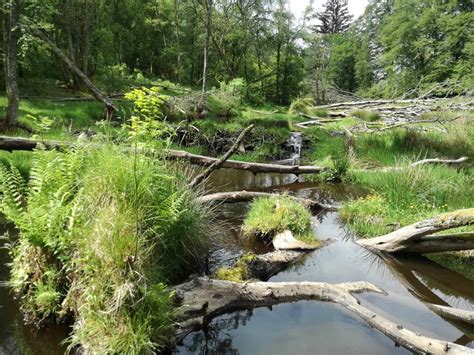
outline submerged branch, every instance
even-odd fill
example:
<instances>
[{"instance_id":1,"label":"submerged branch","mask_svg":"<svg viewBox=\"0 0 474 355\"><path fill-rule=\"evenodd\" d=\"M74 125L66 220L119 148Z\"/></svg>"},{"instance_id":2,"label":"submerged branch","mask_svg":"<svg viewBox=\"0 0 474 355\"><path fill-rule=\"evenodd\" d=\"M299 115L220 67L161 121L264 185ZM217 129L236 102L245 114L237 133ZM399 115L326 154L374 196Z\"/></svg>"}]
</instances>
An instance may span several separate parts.
<instances>
[{"instance_id":1,"label":"submerged branch","mask_svg":"<svg viewBox=\"0 0 474 355\"><path fill-rule=\"evenodd\" d=\"M273 193L258 192L240 191L230 192L216 193L199 197L198 200L205 203L230 203L247 202L252 200L256 198L277 196L281 194ZM301 198L289 195L291 198L301 203L306 207L312 210L319 210L334 211L338 209L334 206L328 205L309 199Z\"/></svg>"},{"instance_id":2,"label":"submerged branch","mask_svg":"<svg viewBox=\"0 0 474 355\"><path fill-rule=\"evenodd\" d=\"M198 185L210 176L214 170L221 168L222 166L232 155L237 150L247 134L254 128L254 125L250 125L241 132L237 139L229 150L225 153L223 157L211 164L205 171L194 178L190 184L190 189Z\"/></svg>"}]
</instances>

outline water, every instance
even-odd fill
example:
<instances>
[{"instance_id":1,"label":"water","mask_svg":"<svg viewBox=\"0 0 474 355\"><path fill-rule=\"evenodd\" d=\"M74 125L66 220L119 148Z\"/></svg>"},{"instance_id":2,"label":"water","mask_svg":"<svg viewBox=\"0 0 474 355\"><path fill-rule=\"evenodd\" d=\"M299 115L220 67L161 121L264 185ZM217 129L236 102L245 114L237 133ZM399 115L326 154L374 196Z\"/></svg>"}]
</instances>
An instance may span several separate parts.
<instances>
[{"instance_id":1,"label":"water","mask_svg":"<svg viewBox=\"0 0 474 355\"><path fill-rule=\"evenodd\" d=\"M388 295L366 294L358 296L362 304L410 330L417 331L424 335L453 342L474 348L474 327L444 319L431 311L426 304L431 303L447 305L474 311L474 282L421 256L410 256L382 259L357 245L354 237L339 220L337 213L325 213L314 217L314 227L319 238L333 240L330 245L312 254L303 264L276 275L269 281L312 281L333 283L359 281L368 281L384 289ZM205 330L190 334L175 350L177 354L200 353L223 354L403 354L407 352L339 306L326 303L306 301L253 310L244 310L219 317L211 322ZM271 175L260 176L221 169L211 179L213 190L288 190L299 196L316 199L326 203L339 202L346 198L360 196L365 192L340 185L315 184L295 181L293 176ZM246 204L222 205L222 213L230 227L222 237L221 249L217 249L213 259L214 263L229 264L239 256L242 249L253 249L240 240L239 229L246 210Z\"/></svg>"},{"instance_id":2,"label":"water","mask_svg":"<svg viewBox=\"0 0 474 355\"><path fill-rule=\"evenodd\" d=\"M290 152L290 158L288 159L282 160L277 162L277 163L287 165L298 165L300 162L302 146L303 141L303 137L301 132L292 132L290 138L286 145L288 149Z\"/></svg>"},{"instance_id":3,"label":"water","mask_svg":"<svg viewBox=\"0 0 474 355\"><path fill-rule=\"evenodd\" d=\"M474 310L474 282L421 257L407 257L383 260L354 243L354 236L346 230L339 220L337 213L326 213L314 217L315 231L321 239L332 239L333 243L309 256L303 264L274 276L270 281L319 281L333 283L355 281L368 281L384 289L388 295L364 294L358 296L362 304L395 322L425 335L458 343L474 348L474 327L445 320L431 311L425 303L447 304L467 310ZM407 352L339 306L327 303L305 301L252 310L244 310L221 316L213 320L205 330L191 334L175 349L175 353L239 354L403 354ZM316 184L299 181L294 175L266 174L256 176L248 172L219 170L210 177L210 191L256 190L271 191L288 190L301 197L312 198L328 204L363 195L364 191L339 185ZM22 325L21 316L9 290L0 286L0 354L61 354L66 350L60 344L67 336L68 327L64 326L39 331ZM224 205L220 208L221 220L226 226L211 257L211 271L221 264L230 264L245 250L263 253L267 251L261 246L246 243L241 240L239 230L247 209L247 204ZM0 248L0 281L8 279L8 256L6 250Z\"/></svg>"}]
</instances>

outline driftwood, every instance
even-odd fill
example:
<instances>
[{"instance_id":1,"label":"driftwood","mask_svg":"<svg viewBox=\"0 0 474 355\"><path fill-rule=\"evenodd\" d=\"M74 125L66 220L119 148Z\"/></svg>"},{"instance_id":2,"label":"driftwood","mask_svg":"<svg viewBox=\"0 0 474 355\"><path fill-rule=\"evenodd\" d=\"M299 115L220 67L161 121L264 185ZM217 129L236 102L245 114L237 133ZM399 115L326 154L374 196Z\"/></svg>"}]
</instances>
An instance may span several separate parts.
<instances>
[{"instance_id":1,"label":"driftwood","mask_svg":"<svg viewBox=\"0 0 474 355\"><path fill-rule=\"evenodd\" d=\"M462 157L458 159L441 159L437 158L431 159L426 159L414 162L409 165L408 164L408 168L412 168L424 165L456 165L464 163L468 161L470 159L467 157ZM394 166L390 167L386 167L378 169L376 170L387 172L401 170L406 169L406 167L402 166L398 166L392 167Z\"/></svg>"},{"instance_id":2,"label":"driftwood","mask_svg":"<svg viewBox=\"0 0 474 355\"><path fill-rule=\"evenodd\" d=\"M461 234L457 234L449 236L435 235L434 234L445 230L474 224L474 208L468 209L460 210L444 214L404 227L386 235L371 239L363 240L359 240L358 243L367 249L389 253L405 252L412 253L427 253L466 250L474 249L474 239L472 233Z\"/></svg>"},{"instance_id":3,"label":"driftwood","mask_svg":"<svg viewBox=\"0 0 474 355\"><path fill-rule=\"evenodd\" d=\"M256 198L265 197L269 197L278 196L281 194L260 192L239 191L234 192L225 192L212 194L199 197L198 200L203 203L228 203L247 202L252 200ZM324 204L310 199L301 198L290 195L293 199L301 203L306 207L314 211L319 210L334 211L338 209L333 206Z\"/></svg>"},{"instance_id":4,"label":"driftwood","mask_svg":"<svg viewBox=\"0 0 474 355\"><path fill-rule=\"evenodd\" d=\"M271 277L288 268L289 266L301 261L310 253L305 251L281 250L276 250L278 251L270 252L265 254L257 255L249 261L247 263L250 278L266 281Z\"/></svg>"},{"instance_id":5,"label":"driftwood","mask_svg":"<svg viewBox=\"0 0 474 355\"><path fill-rule=\"evenodd\" d=\"M260 173L276 173L300 175L305 174L318 174L326 170L326 168L317 166L292 166L273 164L252 163L232 160L226 160L220 167L225 168L249 171L255 174ZM168 150L167 155L168 159L182 160L186 160L193 164L203 166L209 166L219 160L218 159L205 156L192 154L184 151Z\"/></svg>"},{"instance_id":6,"label":"driftwood","mask_svg":"<svg viewBox=\"0 0 474 355\"><path fill-rule=\"evenodd\" d=\"M178 338L182 337L191 332L202 328L212 319L222 314L240 309L260 307L268 307L276 304L308 300L337 303L359 317L372 327L380 331L400 345L412 351L419 353L441 354L445 353L456 354L474 354L471 349L452 343L422 336L388 320L381 316L362 306L354 294L369 292L384 294L384 291L369 283L365 282L344 283L331 285L326 283L310 282L284 282L280 283L266 282L236 283L205 278L197 278L174 288L179 323Z\"/></svg>"},{"instance_id":7,"label":"driftwood","mask_svg":"<svg viewBox=\"0 0 474 355\"><path fill-rule=\"evenodd\" d=\"M232 160L227 160L219 167L232 169L249 171L255 174L260 173L276 173L300 175L305 174L317 174L326 170L326 168L317 166L292 166L273 164L252 163ZM0 150L13 151L23 150L28 151L34 150L40 143L48 148L52 148L56 149L69 147L73 143L55 141L41 140L34 140L25 138L0 136ZM207 167L219 161L219 159L205 156L192 154L184 151L172 150L168 150L166 157L171 160L186 160L193 164Z\"/></svg>"},{"instance_id":8,"label":"driftwood","mask_svg":"<svg viewBox=\"0 0 474 355\"><path fill-rule=\"evenodd\" d=\"M213 171L218 169L231 157L234 152L238 150L245 137L254 127L254 125L251 125L242 131L233 145L224 155L223 157L213 163L202 173L197 176L192 180L190 184L190 189L198 185L212 174Z\"/></svg>"},{"instance_id":9,"label":"driftwood","mask_svg":"<svg viewBox=\"0 0 474 355\"><path fill-rule=\"evenodd\" d=\"M464 334L461 338L455 341L457 344L466 345L474 340L473 327L469 320L469 312L452 308L448 303L426 286L428 284L446 294L456 297L470 299L474 298L474 290L470 286L471 282L460 274L449 269L447 269L432 261L423 257L406 254L401 256L396 256L384 254L379 256L390 270L392 275L397 278L400 283L404 285L411 294L422 302L431 310Z\"/></svg>"},{"instance_id":10,"label":"driftwood","mask_svg":"<svg viewBox=\"0 0 474 355\"><path fill-rule=\"evenodd\" d=\"M432 304L428 306L436 313L444 317L455 321L459 321L474 325L474 312L455 308Z\"/></svg>"},{"instance_id":11,"label":"driftwood","mask_svg":"<svg viewBox=\"0 0 474 355\"><path fill-rule=\"evenodd\" d=\"M284 250L307 251L313 251L320 248L321 244L319 241L315 240L314 243L310 244L296 239L291 231L288 230L278 234L273 238L272 243L276 250Z\"/></svg>"}]
</instances>

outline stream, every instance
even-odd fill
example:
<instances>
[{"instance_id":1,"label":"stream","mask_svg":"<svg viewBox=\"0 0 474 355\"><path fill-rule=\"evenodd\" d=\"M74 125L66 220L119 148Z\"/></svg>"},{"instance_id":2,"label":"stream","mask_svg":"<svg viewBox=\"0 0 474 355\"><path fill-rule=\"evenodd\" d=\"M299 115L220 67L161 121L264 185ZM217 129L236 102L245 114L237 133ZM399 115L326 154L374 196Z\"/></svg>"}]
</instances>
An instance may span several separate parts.
<instances>
[{"instance_id":1,"label":"stream","mask_svg":"<svg viewBox=\"0 0 474 355\"><path fill-rule=\"evenodd\" d=\"M385 290L388 295L366 294L356 296L364 305L398 324L427 336L453 342L474 348L474 327L444 319L431 311L425 303L446 304L463 309L474 311L474 282L421 256L410 256L382 259L357 245L354 236L340 221L336 212L326 212L313 217L315 232L320 239L331 241L329 245L311 254L302 262L273 277L269 281L313 281L335 283L357 281L368 281ZM404 354L409 352L363 322L340 306L327 303L304 301L300 302L250 310L242 310L215 318L203 331L190 333L172 353L180 354ZM288 191L292 194L326 203L339 204L345 200L364 195L364 191L349 186L298 181L294 175L261 174L223 169L213 173L209 181L209 188L213 191ZM0 354L63 354L66 348L58 344L67 336L67 327L54 327L47 330L37 330L24 326L17 306L7 288L0 283ZM240 236L240 229L247 207L245 203L221 205L218 211L222 228L209 259L208 271L212 273L220 265L230 265L244 252L264 253L268 251L268 247L244 242ZM0 248L0 282L8 279L8 252Z\"/></svg>"}]
</instances>

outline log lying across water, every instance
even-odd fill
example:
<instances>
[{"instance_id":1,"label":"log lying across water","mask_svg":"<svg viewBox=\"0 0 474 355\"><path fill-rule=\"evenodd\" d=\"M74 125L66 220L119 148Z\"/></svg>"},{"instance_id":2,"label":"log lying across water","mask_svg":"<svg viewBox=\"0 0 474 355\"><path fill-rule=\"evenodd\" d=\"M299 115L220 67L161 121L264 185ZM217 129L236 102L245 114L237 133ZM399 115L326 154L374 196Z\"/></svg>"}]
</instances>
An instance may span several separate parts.
<instances>
[{"instance_id":1,"label":"log lying across water","mask_svg":"<svg viewBox=\"0 0 474 355\"><path fill-rule=\"evenodd\" d=\"M471 232L448 235L435 235L435 233L451 229L465 226L474 225L474 208L447 213L404 227L386 235L371 239L363 239L358 241L359 244L368 249L390 253L404 252L411 253L436 253L448 251L457 251L474 249L474 233Z\"/></svg>"},{"instance_id":2,"label":"log lying across water","mask_svg":"<svg viewBox=\"0 0 474 355\"><path fill-rule=\"evenodd\" d=\"M199 197L198 200L203 203L228 203L247 202L252 200L256 198L265 197L269 197L278 196L281 194L273 193L258 192L240 191L236 191L234 192L230 192L216 193ZM309 199L292 196L290 194L290 197L304 205L306 207L312 210L317 210L336 211L337 207L330 205L323 204L319 202Z\"/></svg>"},{"instance_id":3,"label":"log lying across water","mask_svg":"<svg viewBox=\"0 0 474 355\"><path fill-rule=\"evenodd\" d=\"M201 329L212 319L222 314L240 309L260 307L267 307L278 304L307 300L337 303L359 317L368 324L393 340L398 344L417 353L442 354L473 354L472 349L452 343L422 336L401 326L389 320L361 305L354 294L369 292L384 294L384 291L367 282L359 282L335 284L312 282L284 282L280 283L266 282L236 283L205 278L197 278L184 284L179 285L174 288L179 321L178 338L181 338L190 332Z\"/></svg>"},{"instance_id":4,"label":"log lying across water","mask_svg":"<svg viewBox=\"0 0 474 355\"><path fill-rule=\"evenodd\" d=\"M305 174L318 174L326 170L326 168L317 166L292 166L273 164L254 163L231 160L227 160L219 167L232 169L249 171L255 174L260 173L276 173L300 175ZM34 140L25 138L0 136L0 150L11 151L16 151L20 150L29 151L33 150L40 144L48 148L56 149L65 148L72 145L71 143L55 141L41 140ZM174 160L185 160L196 165L208 167L220 161L220 159L199 155L192 154L184 151L172 150L168 150L167 158Z\"/></svg>"},{"instance_id":5,"label":"log lying across water","mask_svg":"<svg viewBox=\"0 0 474 355\"><path fill-rule=\"evenodd\" d=\"M317 166L292 166L273 164L254 163L231 160L228 160L223 163L221 167L224 168L249 171L255 174L260 173L276 173L300 175L307 174L318 174L326 170L326 168ZM184 151L168 150L168 157L172 159L179 159L186 160L193 164L203 166L209 166L220 159L218 159L205 156L192 154Z\"/></svg>"}]
</instances>

